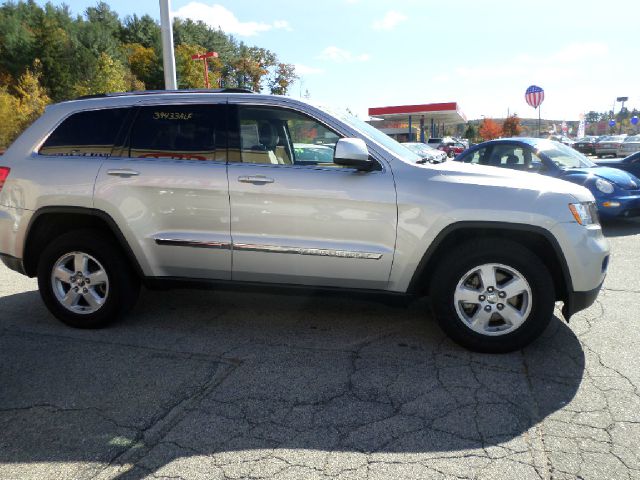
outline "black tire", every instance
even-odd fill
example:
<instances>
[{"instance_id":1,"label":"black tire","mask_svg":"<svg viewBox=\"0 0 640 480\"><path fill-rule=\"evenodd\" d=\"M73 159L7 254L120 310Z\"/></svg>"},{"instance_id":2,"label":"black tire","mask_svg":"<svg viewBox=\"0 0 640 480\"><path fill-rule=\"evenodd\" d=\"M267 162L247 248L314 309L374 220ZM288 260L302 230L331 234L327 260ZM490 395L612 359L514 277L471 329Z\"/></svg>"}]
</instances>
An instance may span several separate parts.
<instances>
[{"instance_id":1,"label":"black tire","mask_svg":"<svg viewBox=\"0 0 640 480\"><path fill-rule=\"evenodd\" d=\"M443 258L434 271L430 294L432 306L438 323L453 341L470 350L489 353L505 353L523 348L539 336L548 325L552 317L555 304L555 294L553 280L548 270L540 259L528 249L513 241L488 238L462 244ZM520 273L529 286L531 291L529 312L521 325L511 331L504 325L505 333L495 336L479 333L471 329L456 309L454 297L459 282L473 269L486 264L502 264ZM481 302L475 307L462 303L459 309L463 306L477 312L476 308L481 308ZM496 311L496 321L500 323L500 312ZM494 313L490 313L493 323Z\"/></svg>"},{"instance_id":2,"label":"black tire","mask_svg":"<svg viewBox=\"0 0 640 480\"><path fill-rule=\"evenodd\" d=\"M136 274L130 266L125 255L114 241L110 241L103 231L84 229L68 232L54 239L44 250L39 259L37 272L39 289L43 301L52 314L65 324L77 328L90 329L103 327L118 319L134 306L139 293L140 282ZM55 292L68 292L67 287L74 288L66 282L59 283L55 287L52 278L53 270L59 260L75 252L80 252L94 258L98 263L91 262L91 266L99 265L106 272L107 282L101 287L86 285L95 289L102 288L103 304L95 310L88 313L77 313L65 307L57 297ZM78 303L81 309L84 300L87 309L92 310L85 300L79 299Z\"/></svg>"}]
</instances>

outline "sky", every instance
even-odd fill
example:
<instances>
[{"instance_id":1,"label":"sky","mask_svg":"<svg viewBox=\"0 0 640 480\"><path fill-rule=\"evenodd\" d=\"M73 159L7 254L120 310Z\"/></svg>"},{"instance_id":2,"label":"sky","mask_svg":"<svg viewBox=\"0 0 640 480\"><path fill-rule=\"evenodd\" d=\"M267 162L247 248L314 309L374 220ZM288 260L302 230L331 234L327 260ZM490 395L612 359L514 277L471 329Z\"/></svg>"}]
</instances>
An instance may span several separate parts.
<instances>
[{"instance_id":1,"label":"sky","mask_svg":"<svg viewBox=\"0 0 640 480\"><path fill-rule=\"evenodd\" d=\"M324 0L311 2L303 0L172 0L170 9L174 15L203 21L248 44L270 49L285 63L295 64L300 78L288 93L295 98L308 92L311 100L336 108L347 108L366 120L369 107L446 102L456 102L468 119L503 118L509 113L525 118L537 118L537 111L525 104L524 93L529 85L538 85L545 90L545 99L541 106L541 117L558 120L577 120L580 114L592 110L600 112L621 108L615 97L628 96L627 108L640 108L640 63L638 59L639 35L634 25L640 14L640 2L636 0L604 1L582 0L521 2L516 0ZM159 20L159 2L151 0L115 0L107 3L121 16L148 14ZM80 14L98 1L65 0L74 13Z\"/></svg>"}]
</instances>

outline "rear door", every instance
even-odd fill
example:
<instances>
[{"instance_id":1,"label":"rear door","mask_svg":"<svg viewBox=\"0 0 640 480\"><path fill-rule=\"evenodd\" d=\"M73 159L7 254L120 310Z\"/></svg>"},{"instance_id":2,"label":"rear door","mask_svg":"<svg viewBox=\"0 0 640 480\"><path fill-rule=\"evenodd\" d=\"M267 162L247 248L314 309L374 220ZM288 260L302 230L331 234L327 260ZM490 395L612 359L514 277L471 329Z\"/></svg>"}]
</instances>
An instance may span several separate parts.
<instances>
[{"instance_id":1,"label":"rear door","mask_svg":"<svg viewBox=\"0 0 640 480\"><path fill-rule=\"evenodd\" d=\"M142 264L145 274L152 276L227 279L231 276L231 244L229 226L229 202L226 169L226 98L221 98L219 103L156 104L137 107L128 135L123 140L122 147L103 163L96 182L94 199L95 207L109 214L117 223Z\"/></svg>"}]
</instances>

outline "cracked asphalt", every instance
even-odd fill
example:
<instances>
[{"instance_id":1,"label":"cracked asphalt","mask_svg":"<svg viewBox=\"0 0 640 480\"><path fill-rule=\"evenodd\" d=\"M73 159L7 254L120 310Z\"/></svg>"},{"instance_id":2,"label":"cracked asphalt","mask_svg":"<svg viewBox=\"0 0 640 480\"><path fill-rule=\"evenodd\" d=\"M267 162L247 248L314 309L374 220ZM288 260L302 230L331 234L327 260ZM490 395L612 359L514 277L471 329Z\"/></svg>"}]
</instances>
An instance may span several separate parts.
<instances>
[{"instance_id":1,"label":"cracked asphalt","mask_svg":"<svg viewBox=\"0 0 640 480\"><path fill-rule=\"evenodd\" d=\"M365 479L640 479L640 314L640 221L628 221L607 226L613 252L610 271L599 299L591 308L574 316L568 326L558 312L543 336L525 350L504 356L469 353L448 341L428 315L425 301L401 306L345 297L289 296L194 290L143 292L135 310L124 322L100 331L79 331L65 327L50 316L39 299L35 282L0 266L0 479Z\"/></svg>"}]
</instances>

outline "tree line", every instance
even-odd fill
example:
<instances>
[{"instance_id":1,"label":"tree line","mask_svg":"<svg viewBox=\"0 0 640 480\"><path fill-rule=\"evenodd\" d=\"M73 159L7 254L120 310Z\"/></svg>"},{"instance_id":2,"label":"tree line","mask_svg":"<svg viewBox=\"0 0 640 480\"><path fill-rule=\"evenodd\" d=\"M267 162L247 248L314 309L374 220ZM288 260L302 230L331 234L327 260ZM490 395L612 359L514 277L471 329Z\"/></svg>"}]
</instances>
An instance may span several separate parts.
<instances>
[{"instance_id":1,"label":"tree line","mask_svg":"<svg viewBox=\"0 0 640 480\"><path fill-rule=\"evenodd\" d=\"M42 7L29 0L16 2L8 1L0 6L0 133L0 147L7 145L42 112L48 103L66 100L84 95L133 90L152 90L164 88L160 26L150 15L128 16L123 19L104 2L88 8L83 15L74 16L67 5L55 6L49 3ZM267 49L248 45L202 22L176 18L173 23L178 89L205 88L203 63L190 59L192 55L215 50L219 57L208 59L210 87L234 87L285 95L297 77L294 66L280 61L275 53Z\"/></svg>"}]
</instances>

